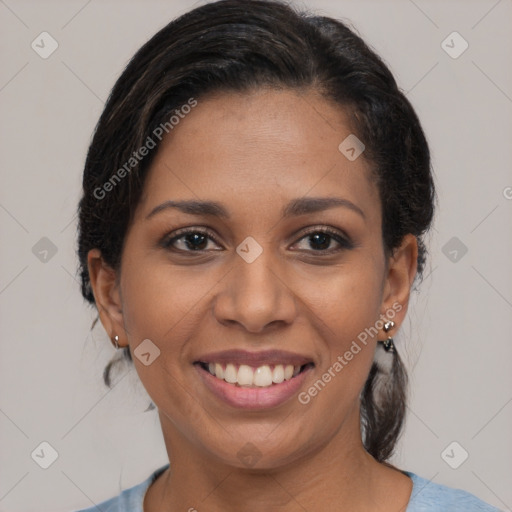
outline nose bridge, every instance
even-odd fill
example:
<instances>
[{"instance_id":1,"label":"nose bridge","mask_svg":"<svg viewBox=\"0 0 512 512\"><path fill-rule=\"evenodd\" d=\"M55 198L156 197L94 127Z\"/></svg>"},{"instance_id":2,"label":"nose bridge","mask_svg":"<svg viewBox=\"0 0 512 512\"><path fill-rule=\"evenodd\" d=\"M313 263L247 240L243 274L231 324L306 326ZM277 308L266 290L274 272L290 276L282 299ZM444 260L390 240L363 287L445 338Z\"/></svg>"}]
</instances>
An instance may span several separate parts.
<instances>
[{"instance_id":1,"label":"nose bridge","mask_svg":"<svg viewBox=\"0 0 512 512\"><path fill-rule=\"evenodd\" d=\"M292 322L295 311L295 301L293 293L288 285L280 274L278 260L269 250L264 250L253 260L244 258L242 253L242 261L237 262L234 269L226 276L229 281L222 291L216 303L216 316L220 322L233 321L244 325L247 330L257 332L263 329L270 323L280 321L286 323ZM244 248L244 244L240 244L239 250ZM249 253L251 249L249 245Z\"/></svg>"}]
</instances>

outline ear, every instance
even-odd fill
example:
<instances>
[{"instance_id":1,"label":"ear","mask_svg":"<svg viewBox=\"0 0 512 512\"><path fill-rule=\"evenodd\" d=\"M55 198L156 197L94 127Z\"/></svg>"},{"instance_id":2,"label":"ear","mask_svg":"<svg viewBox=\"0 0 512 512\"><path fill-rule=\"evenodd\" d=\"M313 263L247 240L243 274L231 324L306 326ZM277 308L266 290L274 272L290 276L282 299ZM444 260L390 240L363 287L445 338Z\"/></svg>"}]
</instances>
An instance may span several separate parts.
<instances>
[{"instance_id":1,"label":"ear","mask_svg":"<svg viewBox=\"0 0 512 512\"><path fill-rule=\"evenodd\" d=\"M120 292L119 287L118 277L115 271L102 260L101 252L97 249L93 249L89 251L87 259L89 276L96 304L101 322L110 338L113 339L116 334L119 338L118 343L120 347L128 344L124 325Z\"/></svg>"},{"instance_id":2,"label":"ear","mask_svg":"<svg viewBox=\"0 0 512 512\"><path fill-rule=\"evenodd\" d=\"M407 311L412 284L416 275L417 269L418 245L416 237L411 234L407 234L403 239L401 245L395 249L389 259L384 285L382 308L381 313L382 317L386 316L386 311L394 310L396 314L393 319L395 323L394 331L398 330L405 317ZM383 333L383 340L393 333Z\"/></svg>"}]
</instances>

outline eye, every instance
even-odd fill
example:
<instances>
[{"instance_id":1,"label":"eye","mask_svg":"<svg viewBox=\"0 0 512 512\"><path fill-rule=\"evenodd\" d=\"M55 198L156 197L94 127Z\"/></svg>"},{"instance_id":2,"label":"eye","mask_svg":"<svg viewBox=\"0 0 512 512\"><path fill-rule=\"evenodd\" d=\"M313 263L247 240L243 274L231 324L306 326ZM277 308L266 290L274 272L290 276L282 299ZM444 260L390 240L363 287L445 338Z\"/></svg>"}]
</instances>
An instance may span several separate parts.
<instances>
[{"instance_id":1,"label":"eye","mask_svg":"<svg viewBox=\"0 0 512 512\"><path fill-rule=\"evenodd\" d=\"M349 249L353 248L353 243L337 231L326 227L319 228L317 227L309 230L300 240L306 240L306 242L310 247L305 249L309 251L328 253L338 252L344 249ZM333 249L331 245L333 241L339 245Z\"/></svg>"},{"instance_id":2,"label":"eye","mask_svg":"<svg viewBox=\"0 0 512 512\"><path fill-rule=\"evenodd\" d=\"M173 249L184 252L202 252L208 250L208 242L211 241L218 245L215 237L210 231L199 229L189 229L180 230L174 233L174 236L164 238L161 245L166 249ZM178 247L179 244L182 247Z\"/></svg>"},{"instance_id":3,"label":"eye","mask_svg":"<svg viewBox=\"0 0 512 512\"><path fill-rule=\"evenodd\" d=\"M209 250L223 250L213 248L208 245L210 241L214 242L216 246L220 246L214 234L208 230L196 228L184 228L173 233L172 236L166 236L161 243L162 247L179 252L205 252ZM302 239L310 246L304 249L310 252L325 253L329 254L354 247L353 243L347 238L337 231L327 227L317 227L309 230L295 245L299 244ZM333 241L339 247L332 247Z\"/></svg>"}]
</instances>

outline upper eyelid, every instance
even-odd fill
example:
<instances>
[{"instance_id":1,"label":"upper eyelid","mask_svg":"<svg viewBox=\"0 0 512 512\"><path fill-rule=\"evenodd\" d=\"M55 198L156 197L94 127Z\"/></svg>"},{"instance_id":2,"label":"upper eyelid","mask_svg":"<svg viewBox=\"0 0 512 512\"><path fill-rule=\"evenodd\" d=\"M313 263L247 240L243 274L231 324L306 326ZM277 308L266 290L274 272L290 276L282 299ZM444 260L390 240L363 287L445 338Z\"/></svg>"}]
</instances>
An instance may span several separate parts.
<instances>
[{"instance_id":1,"label":"upper eyelid","mask_svg":"<svg viewBox=\"0 0 512 512\"><path fill-rule=\"evenodd\" d=\"M298 234L299 238L294 243L301 241L304 238L313 233L320 232L324 232L331 237L338 236L349 245L353 245L351 239L343 230L331 226L321 225L314 225L302 229L306 230ZM166 235L163 239L170 247L172 242L185 236L190 233L200 232L211 238L217 245L221 245L217 238L216 234L209 228L203 227L196 227L192 226L190 227L180 228L173 233L172 236ZM343 246L342 242L335 240L339 244ZM183 251L186 252L195 252L193 251Z\"/></svg>"},{"instance_id":2,"label":"upper eyelid","mask_svg":"<svg viewBox=\"0 0 512 512\"><path fill-rule=\"evenodd\" d=\"M204 234L211 238L218 244L217 237L215 233L211 230L207 228L202 228L189 227L185 228L181 228L175 231L172 236L166 235L163 240L169 240L169 241L177 239L187 235L187 234L192 233L199 232Z\"/></svg>"}]
</instances>

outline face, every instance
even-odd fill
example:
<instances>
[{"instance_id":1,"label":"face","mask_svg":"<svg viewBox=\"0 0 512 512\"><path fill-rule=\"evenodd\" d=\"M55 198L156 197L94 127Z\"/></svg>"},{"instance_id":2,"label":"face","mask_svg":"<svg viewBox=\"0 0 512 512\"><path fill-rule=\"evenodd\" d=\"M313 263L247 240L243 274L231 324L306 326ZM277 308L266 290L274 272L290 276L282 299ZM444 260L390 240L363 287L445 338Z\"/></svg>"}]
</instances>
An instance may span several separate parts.
<instances>
[{"instance_id":1,"label":"face","mask_svg":"<svg viewBox=\"0 0 512 512\"><path fill-rule=\"evenodd\" d=\"M397 327L405 314L410 285L415 273L415 237L407 237L395 256L386 261L382 242L381 203L364 154L351 162L337 147L353 132L344 110L312 92L261 90L249 93L227 93L202 99L162 143L149 172L142 197L125 240L118 280L109 280L112 275L91 250L89 265L93 287L107 333L120 335L120 345L129 345L138 375L159 411L166 443L173 449L185 445L204 455L240 468L253 456L259 467L272 468L301 459L335 438L347 445L360 443L358 398L372 364L377 339L384 339L380 317L392 311ZM179 207L176 202L197 202Z\"/></svg>"}]
</instances>

